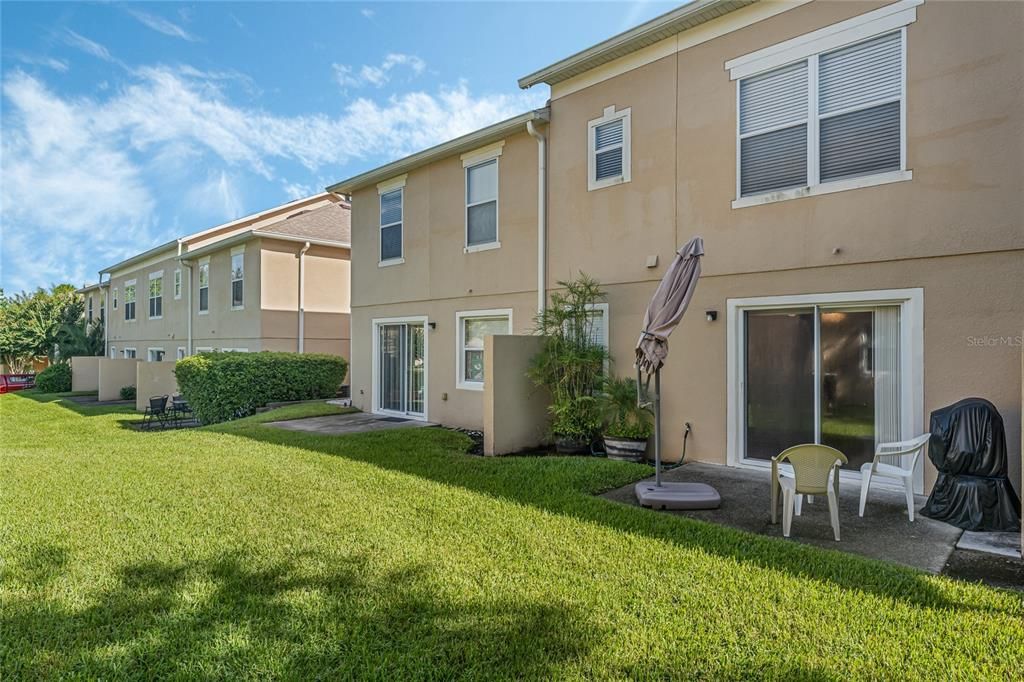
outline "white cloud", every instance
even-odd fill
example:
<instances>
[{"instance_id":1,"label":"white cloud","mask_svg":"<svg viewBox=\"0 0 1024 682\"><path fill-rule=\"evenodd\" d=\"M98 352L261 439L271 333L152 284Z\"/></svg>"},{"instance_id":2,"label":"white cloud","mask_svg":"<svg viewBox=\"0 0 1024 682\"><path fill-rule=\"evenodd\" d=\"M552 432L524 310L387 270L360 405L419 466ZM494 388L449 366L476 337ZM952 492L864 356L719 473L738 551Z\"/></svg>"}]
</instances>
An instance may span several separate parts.
<instances>
[{"instance_id":1,"label":"white cloud","mask_svg":"<svg viewBox=\"0 0 1024 682\"><path fill-rule=\"evenodd\" d=\"M1 158L3 179L0 220L4 226L4 285L16 288L66 279L79 282L99 265L106 265L177 235L156 229L157 199L175 206L183 204L227 218L261 208L275 200L262 197L257 207L244 204L242 188L251 173L277 183L288 197L317 192L322 186L351 173L345 165L362 162L381 163L452 138L542 104L544 98L537 93L474 95L464 81L434 93L415 91L378 101L360 97L339 112L284 116L232 103L218 81L197 70L160 66L128 71L128 84L89 98L62 97L47 89L39 79L20 71L4 77L5 125ZM298 164L325 182L316 187L286 182L275 165ZM177 198L166 195L172 178L188 184L198 168L202 181ZM21 265L11 249L31 248L32 261Z\"/></svg>"},{"instance_id":2,"label":"white cloud","mask_svg":"<svg viewBox=\"0 0 1024 682\"><path fill-rule=\"evenodd\" d=\"M412 77L421 75L426 69L426 62L418 56L399 53L389 53L379 65L363 65L356 74L354 68L348 65L336 63L332 64L336 82L344 88L351 87L359 87L366 85L381 87L391 80L393 70L399 67L404 67L410 71Z\"/></svg>"},{"instance_id":3,"label":"white cloud","mask_svg":"<svg viewBox=\"0 0 1024 682\"><path fill-rule=\"evenodd\" d=\"M199 40L180 26L160 16L148 13L135 9L128 9L127 12L141 23L149 28L162 34L192 42Z\"/></svg>"},{"instance_id":4,"label":"white cloud","mask_svg":"<svg viewBox=\"0 0 1024 682\"><path fill-rule=\"evenodd\" d=\"M111 62L115 61L113 57L106 47L99 43L89 39L81 35L70 29L65 29L63 36L64 41L69 45L100 59Z\"/></svg>"},{"instance_id":5,"label":"white cloud","mask_svg":"<svg viewBox=\"0 0 1024 682\"><path fill-rule=\"evenodd\" d=\"M51 57L34 55L21 52L17 52L13 55L20 63L38 66L43 66L64 74L69 70L68 62Z\"/></svg>"},{"instance_id":6,"label":"white cloud","mask_svg":"<svg viewBox=\"0 0 1024 682\"><path fill-rule=\"evenodd\" d=\"M375 10L368 8L361 8L360 13L364 18L368 19L372 19L375 15Z\"/></svg>"},{"instance_id":7,"label":"white cloud","mask_svg":"<svg viewBox=\"0 0 1024 682\"><path fill-rule=\"evenodd\" d=\"M322 190L312 185L284 181L281 186L290 200L297 200L315 194Z\"/></svg>"}]
</instances>

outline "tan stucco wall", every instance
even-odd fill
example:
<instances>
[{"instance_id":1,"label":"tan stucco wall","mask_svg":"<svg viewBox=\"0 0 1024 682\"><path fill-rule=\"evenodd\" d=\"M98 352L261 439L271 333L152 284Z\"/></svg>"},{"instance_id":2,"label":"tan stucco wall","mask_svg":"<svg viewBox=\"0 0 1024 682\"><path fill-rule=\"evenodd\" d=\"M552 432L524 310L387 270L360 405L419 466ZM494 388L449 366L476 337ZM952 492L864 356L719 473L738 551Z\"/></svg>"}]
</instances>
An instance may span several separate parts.
<instances>
[{"instance_id":1,"label":"tan stucco wall","mask_svg":"<svg viewBox=\"0 0 1024 682\"><path fill-rule=\"evenodd\" d=\"M549 136L549 286L584 269L604 283L609 293L611 347L617 373L628 373L644 307L678 246L697 233L705 239L704 273L690 312L672 340L673 356L665 375L665 435L667 460L678 457L684 420L695 426L686 453L695 460L726 462L726 302L728 298L918 287L924 289L924 430L931 411L972 394L993 400L1006 421L1008 444L1020 442L1020 343L986 347L971 341L978 338L1018 338L1024 317L1024 119L1024 42L1024 3L929 2L917 8L918 21L908 27L907 159L914 180L740 209L731 208L736 186L736 86L723 66L727 60L862 13L886 3L813 2L552 101ZM529 328L519 310L532 317L535 281L535 148L531 139L517 135L507 143L500 170L501 210L516 202L523 213L517 235L510 234L502 217L501 249L480 254L462 254L462 169L458 155L409 172L405 195L405 265L377 268L378 210L376 187L356 191L353 204L353 251L372 255L353 264L353 396L370 405L371 318L426 314L439 325L429 336L429 419L461 426L481 426L480 402L454 390L454 309L516 307L516 332ZM586 127L610 105L632 109L632 181L589 193L586 180ZM1011 446L1012 480L1020 479L1020 451ZM704 309L719 310L718 322L705 322ZM644 267L649 255L659 256L657 268ZM516 164L510 154L514 143L522 152ZM926 485L930 488L935 472L926 466ZM505 248L515 235L520 247Z\"/></svg>"},{"instance_id":2,"label":"tan stucco wall","mask_svg":"<svg viewBox=\"0 0 1024 682\"><path fill-rule=\"evenodd\" d=\"M118 307L112 310L108 303L107 317L108 323L106 356L110 356L110 346L116 347L119 357L125 347L136 347L137 359L146 360L148 348L163 348L168 356L173 358L177 347L187 345L187 270L177 260L176 251L166 252L164 257L147 265L116 273L111 276L111 299L113 288L117 289ZM163 270L163 295L161 319L150 319L148 315L149 307L149 274ZM135 320L125 321L125 281L136 279L136 301ZM180 267L182 271L182 295L180 299L174 299L173 287L174 271Z\"/></svg>"},{"instance_id":3,"label":"tan stucco wall","mask_svg":"<svg viewBox=\"0 0 1024 682\"><path fill-rule=\"evenodd\" d=\"M535 386L526 374L532 358L541 350L541 336L486 336L484 343L484 357L486 382L482 393L483 409L484 453L488 455L511 454L546 443L549 397L546 391Z\"/></svg>"},{"instance_id":4,"label":"tan stucco wall","mask_svg":"<svg viewBox=\"0 0 1024 682\"><path fill-rule=\"evenodd\" d=\"M99 383L99 361L103 358L91 356L77 356L71 358L72 374L72 391L98 391Z\"/></svg>"},{"instance_id":5,"label":"tan stucco wall","mask_svg":"<svg viewBox=\"0 0 1024 682\"><path fill-rule=\"evenodd\" d=\"M98 401L119 400L121 387L129 386L136 386L136 368L140 361L131 359L117 359L101 358L99 363L98 378Z\"/></svg>"},{"instance_id":6,"label":"tan stucco wall","mask_svg":"<svg viewBox=\"0 0 1024 682\"><path fill-rule=\"evenodd\" d=\"M260 350L260 296L262 279L260 250L258 240L251 240L245 243L244 260L243 308L236 310L231 309L231 252L234 247L228 246L209 254L210 273L209 310L205 315L198 312L199 269L197 261L192 270L193 301L192 305L195 312L193 318L193 350L202 347L227 348L247 348L251 351Z\"/></svg>"},{"instance_id":7,"label":"tan stucco wall","mask_svg":"<svg viewBox=\"0 0 1024 682\"><path fill-rule=\"evenodd\" d=\"M174 373L175 361L164 361L162 362L139 362L137 369L137 384L136 411L144 411L149 406L149 397L166 395L171 396L178 393L178 387Z\"/></svg>"}]
</instances>

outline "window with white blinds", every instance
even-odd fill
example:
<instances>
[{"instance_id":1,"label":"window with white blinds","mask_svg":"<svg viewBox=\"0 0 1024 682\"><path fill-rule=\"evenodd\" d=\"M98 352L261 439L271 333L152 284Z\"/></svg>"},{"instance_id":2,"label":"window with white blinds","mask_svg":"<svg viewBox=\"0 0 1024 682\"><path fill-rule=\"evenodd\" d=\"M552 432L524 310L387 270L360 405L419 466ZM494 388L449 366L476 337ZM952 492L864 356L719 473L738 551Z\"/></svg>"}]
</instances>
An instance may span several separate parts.
<instances>
[{"instance_id":1,"label":"window with white blinds","mask_svg":"<svg viewBox=\"0 0 1024 682\"><path fill-rule=\"evenodd\" d=\"M819 54L739 81L738 195L743 197L900 170L904 168L903 122L905 70L904 33L902 29Z\"/></svg>"},{"instance_id":2,"label":"window with white blinds","mask_svg":"<svg viewBox=\"0 0 1024 682\"><path fill-rule=\"evenodd\" d=\"M395 190L380 194L380 261L384 262L403 258L403 187Z\"/></svg>"},{"instance_id":3,"label":"window with white blinds","mask_svg":"<svg viewBox=\"0 0 1024 682\"><path fill-rule=\"evenodd\" d=\"M588 191L630 181L630 134L631 108L615 111L614 107L607 107L602 117L588 122Z\"/></svg>"}]
</instances>

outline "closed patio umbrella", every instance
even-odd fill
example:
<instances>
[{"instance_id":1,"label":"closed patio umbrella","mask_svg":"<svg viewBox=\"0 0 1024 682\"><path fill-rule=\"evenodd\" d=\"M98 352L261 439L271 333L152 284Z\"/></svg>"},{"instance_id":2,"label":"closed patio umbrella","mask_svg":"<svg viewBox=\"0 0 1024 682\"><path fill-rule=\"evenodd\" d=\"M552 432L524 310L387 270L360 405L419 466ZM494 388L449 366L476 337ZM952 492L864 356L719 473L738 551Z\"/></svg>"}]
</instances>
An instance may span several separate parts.
<instances>
[{"instance_id":1,"label":"closed patio umbrella","mask_svg":"<svg viewBox=\"0 0 1024 682\"><path fill-rule=\"evenodd\" d=\"M663 484L661 480L661 369L668 355L668 338L680 322L694 294L701 269L701 257L705 254L701 237L695 237L678 250L647 307L641 333L636 345L636 361L639 393L641 373L654 374L655 388L651 402L655 419L654 441L655 457L655 483L638 483L635 490L641 505L648 506L682 509L714 508L720 505L720 497L712 487L699 483L679 483Z\"/></svg>"}]
</instances>

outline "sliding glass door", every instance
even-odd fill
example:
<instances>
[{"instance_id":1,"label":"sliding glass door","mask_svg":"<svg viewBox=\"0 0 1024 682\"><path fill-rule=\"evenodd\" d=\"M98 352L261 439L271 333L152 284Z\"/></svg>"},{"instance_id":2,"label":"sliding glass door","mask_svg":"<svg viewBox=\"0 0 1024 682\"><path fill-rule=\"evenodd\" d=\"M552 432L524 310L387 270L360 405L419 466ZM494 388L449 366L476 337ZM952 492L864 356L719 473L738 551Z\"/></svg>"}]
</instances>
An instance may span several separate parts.
<instances>
[{"instance_id":1,"label":"sliding glass door","mask_svg":"<svg viewBox=\"0 0 1024 682\"><path fill-rule=\"evenodd\" d=\"M424 323L404 323L380 324L377 328L378 357L377 378L377 406L379 410L415 416L425 416L426 367Z\"/></svg>"},{"instance_id":2,"label":"sliding glass door","mask_svg":"<svg viewBox=\"0 0 1024 682\"><path fill-rule=\"evenodd\" d=\"M900 350L900 306L834 307L813 306L789 309L749 310L744 313L745 345L744 391L745 403L745 457L766 461L789 446L804 443L820 443L837 448L849 458L848 469L859 470L860 465L871 460L877 443L899 440L901 419Z\"/></svg>"}]
</instances>

